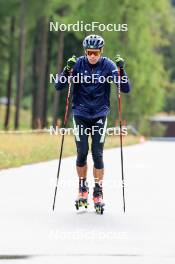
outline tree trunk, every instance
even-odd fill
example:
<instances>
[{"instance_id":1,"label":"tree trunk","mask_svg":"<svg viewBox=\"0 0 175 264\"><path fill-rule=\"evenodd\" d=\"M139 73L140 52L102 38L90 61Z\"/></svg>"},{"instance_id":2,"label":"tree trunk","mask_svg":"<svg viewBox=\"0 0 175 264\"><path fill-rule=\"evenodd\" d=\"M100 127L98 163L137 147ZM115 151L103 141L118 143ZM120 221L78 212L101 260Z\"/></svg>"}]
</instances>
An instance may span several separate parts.
<instances>
[{"instance_id":1,"label":"tree trunk","mask_svg":"<svg viewBox=\"0 0 175 264\"><path fill-rule=\"evenodd\" d=\"M38 31L36 27L34 34L33 50L32 59L32 91L32 127L34 130L37 126L36 119L37 114L36 111L36 107L37 99L36 101L37 95L37 89L38 85L37 80L37 37Z\"/></svg>"},{"instance_id":2,"label":"tree trunk","mask_svg":"<svg viewBox=\"0 0 175 264\"><path fill-rule=\"evenodd\" d=\"M46 74L47 58L47 51L48 27L48 22L46 17L42 17L39 21L38 24L39 32L38 30L39 37L38 41L39 40L37 52L37 58L38 56L37 63L37 75L38 81L37 98L36 110L37 116L38 128L43 128L44 126L44 103L46 94L45 91Z\"/></svg>"},{"instance_id":3,"label":"tree trunk","mask_svg":"<svg viewBox=\"0 0 175 264\"><path fill-rule=\"evenodd\" d=\"M48 99L48 94L49 80L49 76L50 64L52 57L51 59L52 52L51 54L52 48L52 32L49 32L48 35L48 41L47 58L46 75L45 88L45 92L44 105L44 109L43 126L46 127L47 127L48 123L47 122L47 115Z\"/></svg>"},{"instance_id":4,"label":"tree trunk","mask_svg":"<svg viewBox=\"0 0 175 264\"><path fill-rule=\"evenodd\" d=\"M19 52L18 65L17 82L17 86L16 103L15 122L14 126L16 130L17 129L19 128L19 122L20 108L20 104L23 93L24 77L24 61L25 43L25 26L24 26L26 11L26 5L25 0L21 0L21 7L20 24L20 28L19 47Z\"/></svg>"},{"instance_id":5,"label":"tree trunk","mask_svg":"<svg viewBox=\"0 0 175 264\"><path fill-rule=\"evenodd\" d=\"M7 130L9 126L10 112L11 101L12 89L12 81L13 69L14 51L14 41L15 23L15 18L13 17L11 18L10 29L10 44L9 61L9 71L7 85L7 101L6 112L4 124L4 129L6 129Z\"/></svg>"},{"instance_id":6,"label":"tree trunk","mask_svg":"<svg viewBox=\"0 0 175 264\"><path fill-rule=\"evenodd\" d=\"M45 107L47 107L46 103L47 101L46 83L47 77L47 67L48 39L48 21L46 17L40 17L37 22L35 33L33 49L33 65L32 69L33 75L32 73L33 79L33 88L32 117L32 128L36 129L37 128L42 129L45 125L45 120L46 111Z\"/></svg>"},{"instance_id":7,"label":"tree trunk","mask_svg":"<svg viewBox=\"0 0 175 264\"><path fill-rule=\"evenodd\" d=\"M62 69L63 62L64 48L64 32L62 31L60 31L58 44L59 44L57 60L57 69L58 73L60 73ZM53 120L53 125L57 125L57 122L59 110L60 94L60 92L59 91L55 91L54 98Z\"/></svg>"}]
</instances>

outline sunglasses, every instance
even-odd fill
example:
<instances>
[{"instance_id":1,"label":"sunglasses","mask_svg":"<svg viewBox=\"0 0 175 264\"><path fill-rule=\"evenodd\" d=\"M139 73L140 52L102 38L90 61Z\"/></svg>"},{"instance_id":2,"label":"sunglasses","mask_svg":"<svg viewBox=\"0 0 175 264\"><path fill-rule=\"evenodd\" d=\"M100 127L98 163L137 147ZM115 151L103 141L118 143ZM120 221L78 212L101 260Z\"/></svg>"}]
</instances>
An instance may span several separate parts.
<instances>
[{"instance_id":1,"label":"sunglasses","mask_svg":"<svg viewBox=\"0 0 175 264\"><path fill-rule=\"evenodd\" d=\"M90 50L86 50L86 54L89 56L94 55L95 56L99 56L101 54L101 50L94 51Z\"/></svg>"}]
</instances>

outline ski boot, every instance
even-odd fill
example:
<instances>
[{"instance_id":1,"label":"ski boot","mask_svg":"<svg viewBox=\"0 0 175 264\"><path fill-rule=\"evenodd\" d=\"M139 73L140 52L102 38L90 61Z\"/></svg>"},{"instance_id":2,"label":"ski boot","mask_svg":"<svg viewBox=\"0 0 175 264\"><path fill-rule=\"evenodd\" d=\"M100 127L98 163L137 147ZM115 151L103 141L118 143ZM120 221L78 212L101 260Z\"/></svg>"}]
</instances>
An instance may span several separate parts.
<instances>
[{"instance_id":1,"label":"ski boot","mask_svg":"<svg viewBox=\"0 0 175 264\"><path fill-rule=\"evenodd\" d=\"M75 202L75 206L78 211L80 207L85 207L83 208L87 209L89 204L88 203L88 199L89 189L88 187L84 185L82 187L80 184L79 189L79 193L77 198Z\"/></svg>"},{"instance_id":2,"label":"ski boot","mask_svg":"<svg viewBox=\"0 0 175 264\"><path fill-rule=\"evenodd\" d=\"M103 196L102 187L101 187L97 184L94 188L93 195L94 207L97 214L103 214L105 204L104 204L103 200Z\"/></svg>"}]
</instances>

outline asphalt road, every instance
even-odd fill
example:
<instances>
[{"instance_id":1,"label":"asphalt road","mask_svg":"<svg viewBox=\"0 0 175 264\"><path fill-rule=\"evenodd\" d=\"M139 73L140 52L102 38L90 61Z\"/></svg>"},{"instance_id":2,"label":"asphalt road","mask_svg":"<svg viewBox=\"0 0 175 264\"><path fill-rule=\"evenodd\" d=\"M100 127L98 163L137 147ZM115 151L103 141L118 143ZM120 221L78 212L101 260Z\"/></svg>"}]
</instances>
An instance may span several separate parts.
<instances>
[{"instance_id":1,"label":"asphalt road","mask_svg":"<svg viewBox=\"0 0 175 264\"><path fill-rule=\"evenodd\" d=\"M59 263L90 263L94 263L98 261L102 263L143 263L175 263L175 142L167 142L151 141L139 145L124 147L124 163L126 202L126 214L123 213L122 198L120 155L119 148L105 151L104 159L105 165L104 197L106 208L103 216L95 214L92 202L92 191L93 183L91 154L88 158L89 167L88 178L90 187L89 208L86 212L84 211L77 212L74 206L74 201L77 195L78 181L75 170L75 157L65 158L62 162L55 212L52 211L52 207L58 161L57 160L0 171L0 262L7 263Z\"/></svg>"}]
</instances>

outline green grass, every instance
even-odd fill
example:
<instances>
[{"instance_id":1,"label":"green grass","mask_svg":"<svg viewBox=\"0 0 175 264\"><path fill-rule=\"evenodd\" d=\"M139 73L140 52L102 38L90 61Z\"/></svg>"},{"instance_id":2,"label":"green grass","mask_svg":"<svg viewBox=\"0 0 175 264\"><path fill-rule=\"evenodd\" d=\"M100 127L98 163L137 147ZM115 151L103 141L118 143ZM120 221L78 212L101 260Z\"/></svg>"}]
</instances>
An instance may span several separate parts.
<instances>
[{"instance_id":1,"label":"green grass","mask_svg":"<svg viewBox=\"0 0 175 264\"><path fill-rule=\"evenodd\" d=\"M20 109L20 129L30 129L31 125L31 111L28 110ZM6 106L4 105L0 105L0 128L1 130L4 129L4 123L6 110ZM12 105L11 107L10 120L9 125L9 129L14 129L14 125L15 111L15 106Z\"/></svg>"},{"instance_id":2,"label":"green grass","mask_svg":"<svg viewBox=\"0 0 175 264\"><path fill-rule=\"evenodd\" d=\"M17 167L22 165L55 159L57 159L59 156L61 141L61 136L52 136L48 134L38 133L36 134L0 134L0 169L13 167ZM76 155L76 150L73 136L65 136L63 155L64 158L69 156ZM120 145L119 138L118 136L106 136L105 148L111 148L116 147ZM139 137L129 136L125 136L123 139L123 144L128 145L135 144L139 142Z\"/></svg>"}]
</instances>

